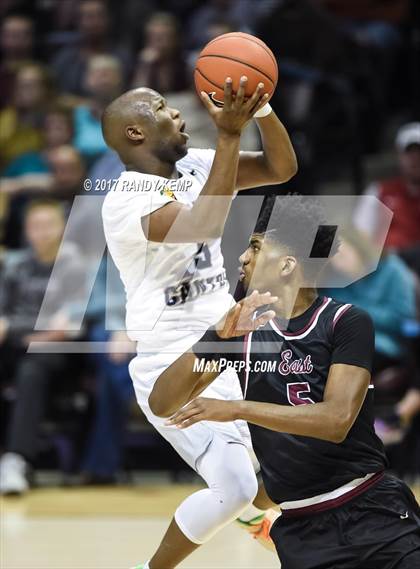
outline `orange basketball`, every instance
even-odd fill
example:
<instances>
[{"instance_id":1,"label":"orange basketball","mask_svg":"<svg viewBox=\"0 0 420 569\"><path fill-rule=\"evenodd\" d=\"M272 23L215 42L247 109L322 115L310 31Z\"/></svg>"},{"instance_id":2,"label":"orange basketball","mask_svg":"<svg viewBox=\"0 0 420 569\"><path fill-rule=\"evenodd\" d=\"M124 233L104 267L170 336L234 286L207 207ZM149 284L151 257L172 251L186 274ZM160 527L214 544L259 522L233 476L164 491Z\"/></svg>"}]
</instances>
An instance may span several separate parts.
<instances>
[{"instance_id":1,"label":"orange basketball","mask_svg":"<svg viewBox=\"0 0 420 569\"><path fill-rule=\"evenodd\" d=\"M241 76L247 76L248 80L245 94L250 97L260 82L264 83L263 92L272 96L278 80L278 69L276 60L272 52L263 41L249 34L238 32L232 32L217 37L206 45L199 55L195 66L194 77L196 88L199 93L203 91L209 94L215 104L222 106L224 97L223 92L224 82L227 77L231 77L234 93L238 89Z\"/></svg>"}]
</instances>

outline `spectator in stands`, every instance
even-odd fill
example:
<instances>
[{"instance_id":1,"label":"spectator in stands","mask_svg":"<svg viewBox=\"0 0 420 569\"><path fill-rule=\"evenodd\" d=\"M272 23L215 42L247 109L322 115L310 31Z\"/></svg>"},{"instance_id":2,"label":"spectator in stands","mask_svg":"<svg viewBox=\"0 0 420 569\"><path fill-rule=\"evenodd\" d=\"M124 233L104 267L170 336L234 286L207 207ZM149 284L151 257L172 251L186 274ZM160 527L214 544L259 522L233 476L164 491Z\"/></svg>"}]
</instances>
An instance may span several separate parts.
<instances>
[{"instance_id":1,"label":"spectator in stands","mask_svg":"<svg viewBox=\"0 0 420 569\"><path fill-rule=\"evenodd\" d=\"M89 96L88 100L83 104L76 106L74 113L74 144L86 160L92 162L108 149L102 135L101 122L101 117L104 110L112 100L121 94L122 84L122 71L120 62L116 57L108 55L97 55L89 59L84 80L85 89Z\"/></svg>"},{"instance_id":2,"label":"spectator in stands","mask_svg":"<svg viewBox=\"0 0 420 569\"><path fill-rule=\"evenodd\" d=\"M188 48L196 49L204 46L203 38L203 31L216 22L223 20L228 21L235 30L250 33L256 30L259 20L264 17L269 17L270 12L278 5L283 3L279 0L260 0L251 4L248 0L209 0L193 12L187 27L189 36L188 41Z\"/></svg>"},{"instance_id":3,"label":"spectator in stands","mask_svg":"<svg viewBox=\"0 0 420 569\"><path fill-rule=\"evenodd\" d=\"M79 10L78 29L80 38L76 45L63 48L52 61L52 66L55 72L60 90L64 92L76 95L86 95L86 89L84 79L88 62L92 56L109 54L118 58L122 64L124 81L126 81L130 70L131 59L127 50L114 44L110 39L110 19L106 3L102 0L81 0Z\"/></svg>"},{"instance_id":4,"label":"spectator in stands","mask_svg":"<svg viewBox=\"0 0 420 569\"><path fill-rule=\"evenodd\" d=\"M79 152L70 145L61 145L56 147L52 146L40 153L36 158L29 156L27 161L22 159L21 166L29 168L30 164L39 170L15 177L4 178L0 180L0 190L9 199L6 203L5 236L5 243L8 247L15 248L22 246L23 235L22 230L24 209L31 197L37 197L46 196L58 199L63 205L67 214L69 213L75 196L81 193L83 181L85 177L85 164ZM50 143L58 143L72 133L62 125L54 124L55 118L51 117L48 126ZM18 166L20 161L17 159Z\"/></svg>"},{"instance_id":5,"label":"spectator in stands","mask_svg":"<svg viewBox=\"0 0 420 569\"><path fill-rule=\"evenodd\" d=\"M96 483L115 482L122 467L123 436L130 402L134 394L131 379L128 372L127 361L135 347L128 339L125 329L125 293L116 268L110 256L103 258L105 243L102 224L98 224L104 197L111 186L106 184L101 191L92 191L87 193L72 211L71 219L66 228L66 240L80 246L90 269L87 279L88 285L94 284L84 318L87 340L99 343L99 348L91 359L95 370L96 400L94 416L91 431L88 435L85 454L82 465L85 483ZM124 166L114 152L109 151L99 160L89 172L88 177L92 182L93 188L100 187L103 181L113 182L123 170ZM98 262L102 259L98 269Z\"/></svg>"},{"instance_id":6,"label":"spectator in stands","mask_svg":"<svg viewBox=\"0 0 420 569\"><path fill-rule=\"evenodd\" d=\"M50 172L49 156L52 150L60 146L70 144L73 138L73 112L67 107L59 104L55 104L46 109L42 122L42 126L43 148L37 152L28 152L18 155L16 159L7 166L2 173L2 177L0 180L0 191L11 194L16 194L37 187L37 183L31 183L29 176L33 174L46 173Z\"/></svg>"},{"instance_id":7,"label":"spectator in stands","mask_svg":"<svg viewBox=\"0 0 420 569\"><path fill-rule=\"evenodd\" d=\"M224 20L215 20L210 23L207 27L202 30L201 38L202 42L197 48L193 50L189 50L187 58L188 67L188 71L191 77L193 76L196 61L201 50L207 43L219 36L226 33L230 33L236 30L235 29L228 20L222 19Z\"/></svg>"},{"instance_id":8,"label":"spectator in stands","mask_svg":"<svg viewBox=\"0 0 420 569\"><path fill-rule=\"evenodd\" d=\"M102 224L98 224L97 220L101 218L101 209L106 192L112 188L114 182L125 168L118 156L114 151L108 150L92 167L89 171L88 178L92 184L92 191L82 193L90 198L83 201L83 205L79 206L77 212L73 211L72 222L67 228L67 237L79 245L83 249L85 256L95 259L99 251L102 253L104 249L105 241L103 233Z\"/></svg>"},{"instance_id":9,"label":"spectator in stands","mask_svg":"<svg viewBox=\"0 0 420 569\"><path fill-rule=\"evenodd\" d=\"M0 108L9 103L12 93L14 76L19 65L33 59L34 51L34 42L33 23L31 19L25 15L15 14L11 14L3 19L0 30L0 89Z\"/></svg>"},{"instance_id":10,"label":"spectator in stands","mask_svg":"<svg viewBox=\"0 0 420 569\"><path fill-rule=\"evenodd\" d=\"M51 167L53 177L50 195L61 202L64 206L67 213L69 213L75 196L83 194L83 184L86 174L86 166L81 155L74 147L69 145L65 146L61 146L51 151L49 160Z\"/></svg>"},{"instance_id":11,"label":"spectator in stands","mask_svg":"<svg viewBox=\"0 0 420 569\"><path fill-rule=\"evenodd\" d=\"M128 368L128 361L135 351L135 344L130 341L125 330L125 294L117 270L110 257L101 263L92 292L86 314L89 324L87 335L90 341L98 342L100 346L106 346L105 350L100 348L92 357L96 380L96 398L95 413L91 431L88 437L82 468L85 483L111 483L116 481L123 464L123 438L129 410L129 405L135 396ZM98 199L92 196L89 201Z\"/></svg>"},{"instance_id":12,"label":"spectator in stands","mask_svg":"<svg viewBox=\"0 0 420 569\"><path fill-rule=\"evenodd\" d=\"M59 379L69 364L69 356L61 353L25 353L31 342L63 341L75 335L69 332L73 305L77 304L84 291L85 271L80 254L75 246L60 249L60 260L57 259L65 224L65 215L62 207L57 201L34 201L29 205L25 219L25 234L29 245L13 263L6 267L1 289L0 304L0 346L2 365L0 378L2 383L11 379L17 394L7 434L6 451L0 462L0 492L20 494L28 490L27 476L30 464L35 460L38 451L37 444L40 423L44 415L50 382ZM44 301L48 285L48 302Z\"/></svg>"},{"instance_id":13,"label":"spectator in stands","mask_svg":"<svg viewBox=\"0 0 420 569\"><path fill-rule=\"evenodd\" d=\"M409 0L395 0L392 2L384 2L381 0L315 0L320 4L324 6L330 13L340 18L345 22L347 30L352 33L356 40L365 45L371 45L379 48L386 49L394 47L400 40L400 31L398 27L408 15Z\"/></svg>"},{"instance_id":14,"label":"spectator in stands","mask_svg":"<svg viewBox=\"0 0 420 569\"><path fill-rule=\"evenodd\" d=\"M420 242L420 121L404 125L398 132L396 139L396 146L400 172L399 176L391 179L375 182L367 188L365 195L374 196L390 208L394 215L387 237L385 247L400 252L413 247L419 248ZM370 229L370 235L374 240L380 232L383 222L380 209L374 200L360 200L360 206L356 209L354 221L355 225L362 230Z\"/></svg>"},{"instance_id":15,"label":"spectator in stands","mask_svg":"<svg viewBox=\"0 0 420 569\"><path fill-rule=\"evenodd\" d=\"M50 77L46 69L37 63L26 63L17 72L13 91L12 104L0 112L0 167L5 167L18 156L28 151L39 151L43 146L43 137L41 127L43 118L47 103L51 102L52 94L52 85Z\"/></svg>"},{"instance_id":16,"label":"spectator in stands","mask_svg":"<svg viewBox=\"0 0 420 569\"><path fill-rule=\"evenodd\" d=\"M145 32L145 46L139 53L132 83L133 87L147 86L161 93L184 90L189 84L187 74L186 61L182 49L177 20L171 14L158 12L153 15L146 25Z\"/></svg>"},{"instance_id":17,"label":"spectator in stands","mask_svg":"<svg viewBox=\"0 0 420 569\"><path fill-rule=\"evenodd\" d=\"M340 274L349 277L356 282L344 288L334 288L330 295L342 302L353 304L367 311L373 319L375 330L375 355L373 365L373 374L390 367L403 365L407 352L403 332L405 322L416 318L416 293L417 281L416 277L399 257L390 253L385 253L375 270L376 251L370 240L354 229L343 232L341 245L337 254L332 258L331 263L338 274L337 279L340 284ZM360 279L360 275L366 274L366 271L373 271L365 277Z\"/></svg>"}]
</instances>

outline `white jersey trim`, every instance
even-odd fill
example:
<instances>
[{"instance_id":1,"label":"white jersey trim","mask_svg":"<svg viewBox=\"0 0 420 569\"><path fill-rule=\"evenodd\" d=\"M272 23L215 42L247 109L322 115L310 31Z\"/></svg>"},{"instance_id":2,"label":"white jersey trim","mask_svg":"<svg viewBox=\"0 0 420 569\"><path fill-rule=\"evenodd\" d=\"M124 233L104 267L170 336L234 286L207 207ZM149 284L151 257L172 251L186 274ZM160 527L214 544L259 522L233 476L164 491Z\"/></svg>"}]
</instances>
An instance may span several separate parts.
<instances>
[{"instance_id":1,"label":"white jersey trim","mask_svg":"<svg viewBox=\"0 0 420 569\"><path fill-rule=\"evenodd\" d=\"M310 498L299 500L280 503L281 510L291 510L306 507L336 499L352 491L375 475L377 473L370 473L363 477L355 479L336 489Z\"/></svg>"},{"instance_id":2,"label":"white jersey trim","mask_svg":"<svg viewBox=\"0 0 420 569\"><path fill-rule=\"evenodd\" d=\"M288 340L301 339L306 337L316 326L318 322L319 318L322 313L327 307L332 300L329 296L324 302L318 309L315 317L311 325L301 334L295 335L289 333L285 333L281 331L273 320L268 321L271 327L272 327L274 331L284 338Z\"/></svg>"}]
</instances>

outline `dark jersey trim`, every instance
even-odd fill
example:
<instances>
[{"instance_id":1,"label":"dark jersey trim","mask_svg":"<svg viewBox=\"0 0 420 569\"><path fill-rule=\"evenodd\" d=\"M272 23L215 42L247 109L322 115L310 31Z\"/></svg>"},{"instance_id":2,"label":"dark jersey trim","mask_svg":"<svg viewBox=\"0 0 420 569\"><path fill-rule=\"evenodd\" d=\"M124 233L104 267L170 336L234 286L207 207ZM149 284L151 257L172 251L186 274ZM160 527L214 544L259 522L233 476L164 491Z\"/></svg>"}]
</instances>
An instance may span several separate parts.
<instances>
[{"instance_id":1,"label":"dark jersey trim","mask_svg":"<svg viewBox=\"0 0 420 569\"><path fill-rule=\"evenodd\" d=\"M297 517L318 513L341 506L356 497L368 490L372 486L378 482L384 476L384 471L380 471L364 482L352 490L337 498L300 508L292 509L282 509L282 516L286 518Z\"/></svg>"}]
</instances>

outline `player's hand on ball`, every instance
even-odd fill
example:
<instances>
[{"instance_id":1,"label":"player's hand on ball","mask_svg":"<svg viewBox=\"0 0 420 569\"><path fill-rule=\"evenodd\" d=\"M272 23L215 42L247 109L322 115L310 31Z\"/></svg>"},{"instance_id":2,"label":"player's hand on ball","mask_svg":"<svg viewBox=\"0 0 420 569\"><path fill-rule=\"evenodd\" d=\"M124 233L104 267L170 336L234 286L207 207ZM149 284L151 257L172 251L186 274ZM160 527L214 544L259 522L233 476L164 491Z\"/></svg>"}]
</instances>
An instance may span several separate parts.
<instances>
[{"instance_id":1,"label":"player's hand on ball","mask_svg":"<svg viewBox=\"0 0 420 569\"><path fill-rule=\"evenodd\" d=\"M245 90L247 82L247 76L242 76L240 82L239 88L235 96L232 90L232 79L228 77L225 81L224 86L224 99L223 106L219 107L214 104L207 93L203 91L200 94L204 104L216 125L217 129L221 132L231 135L240 135L242 130L253 117L254 113L262 107L267 101L270 95L262 93L265 84L259 83L252 96L247 99L245 97Z\"/></svg>"},{"instance_id":2,"label":"player's hand on ball","mask_svg":"<svg viewBox=\"0 0 420 569\"><path fill-rule=\"evenodd\" d=\"M179 428L186 428L198 422L203 421L228 422L236 419L235 414L236 407L234 401L226 401L217 399L203 398L197 398L181 409L164 424L171 426L175 426Z\"/></svg>"},{"instance_id":3,"label":"player's hand on ball","mask_svg":"<svg viewBox=\"0 0 420 569\"><path fill-rule=\"evenodd\" d=\"M270 292L262 293L262 294L255 290L251 295L245 298L236 304L216 326L216 331L220 338L226 339L247 334L251 331L255 330L264 325L275 316L274 310L268 310L254 318L255 311L259 308L277 301L279 297L272 296Z\"/></svg>"}]
</instances>

